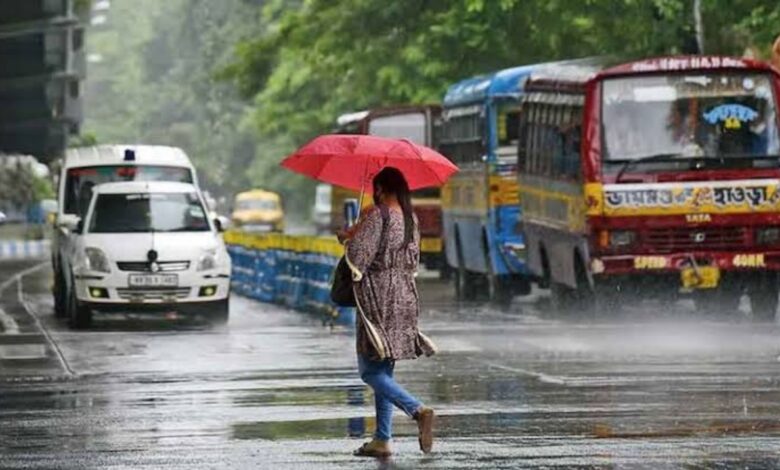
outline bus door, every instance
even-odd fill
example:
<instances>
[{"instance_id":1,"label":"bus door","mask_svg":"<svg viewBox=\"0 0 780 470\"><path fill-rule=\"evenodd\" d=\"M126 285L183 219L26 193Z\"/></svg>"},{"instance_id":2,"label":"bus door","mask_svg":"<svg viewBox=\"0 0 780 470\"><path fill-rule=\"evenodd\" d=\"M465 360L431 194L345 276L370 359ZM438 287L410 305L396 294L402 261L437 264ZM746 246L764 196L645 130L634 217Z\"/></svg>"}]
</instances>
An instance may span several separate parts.
<instances>
[{"instance_id":1,"label":"bus door","mask_svg":"<svg viewBox=\"0 0 780 470\"><path fill-rule=\"evenodd\" d=\"M491 252L491 260L495 274L525 273L525 255L523 239L519 228L521 213L517 180L517 158L520 110L520 102L516 97L495 99L491 104L490 111L491 121L495 125L489 135L491 152L488 157L487 167L489 211L489 232Z\"/></svg>"}]
</instances>

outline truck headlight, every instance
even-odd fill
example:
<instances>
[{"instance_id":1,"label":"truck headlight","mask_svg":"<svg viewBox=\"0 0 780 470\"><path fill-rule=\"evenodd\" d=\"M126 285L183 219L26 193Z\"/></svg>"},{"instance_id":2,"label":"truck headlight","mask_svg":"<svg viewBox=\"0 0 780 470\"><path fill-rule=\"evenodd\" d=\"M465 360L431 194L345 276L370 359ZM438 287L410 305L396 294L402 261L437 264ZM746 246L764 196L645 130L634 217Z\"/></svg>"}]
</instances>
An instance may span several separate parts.
<instances>
[{"instance_id":1,"label":"truck headlight","mask_svg":"<svg viewBox=\"0 0 780 470\"><path fill-rule=\"evenodd\" d=\"M106 273L111 273L110 264L106 255L101 249L92 247L87 247L84 251L85 254L86 268L91 271Z\"/></svg>"},{"instance_id":2,"label":"truck headlight","mask_svg":"<svg viewBox=\"0 0 780 470\"><path fill-rule=\"evenodd\" d=\"M197 267L197 271L203 271L212 270L217 267L217 257L215 252L207 252L201 256L198 262Z\"/></svg>"},{"instance_id":3,"label":"truck headlight","mask_svg":"<svg viewBox=\"0 0 780 470\"><path fill-rule=\"evenodd\" d=\"M635 239L635 232L631 231L620 230L618 231L611 231L609 234L609 244L613 247L623 247L628 246L634 243Z\"/></svg>"},{"instance_id":4,"label":"truck headlight","mask_svg":"<svg viewBox=\"0 0 780 470\"><path fill-rule=\"evenodd\" d=\"M778 242L780 239L780 227L764 227L766 228L761 228L756 231L756 244L772 244Z\"/></svg>"}]
</instances>

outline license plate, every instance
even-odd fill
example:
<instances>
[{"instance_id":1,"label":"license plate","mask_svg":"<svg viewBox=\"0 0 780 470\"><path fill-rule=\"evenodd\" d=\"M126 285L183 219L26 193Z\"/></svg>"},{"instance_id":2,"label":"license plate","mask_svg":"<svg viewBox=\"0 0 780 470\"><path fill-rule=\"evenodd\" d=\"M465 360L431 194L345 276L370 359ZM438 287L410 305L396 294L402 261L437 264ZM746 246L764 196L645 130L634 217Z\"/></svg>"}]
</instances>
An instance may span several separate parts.
<instances>
[{"instance_id":1,"label":"license plate","mask_svg":"<svg viewBox=\"0 0 780 470\"><path fill-rule=\"evenodd\" d=\"M697 289L710 289L715 288L718 286L720 278L720 271L718 267L704 266L696 269L692 268L684 268L681 272L681 280L684 288Z\"/></svg>"},{"instance_id":2,"label":"license plate","mask_svg":"<svg viewBox=\"0 0 780 470\"><path fill-rule=\"evenodd\" d=\"M140 274L130 274L128 281L130 287L174 287L178 286L178 275L174 274L146 275Z\"/></svg>"},{"instance_id":3,"label":"license plate","mask_svg":"<svg viewBox=\"0 0 780 470\"><path fill-rule=\"evenodd\" d=\"M423 252L441 252L442 248L442 243L440 238L422 238L421 243L420 250Z\"/></svg>"}]
</instances>

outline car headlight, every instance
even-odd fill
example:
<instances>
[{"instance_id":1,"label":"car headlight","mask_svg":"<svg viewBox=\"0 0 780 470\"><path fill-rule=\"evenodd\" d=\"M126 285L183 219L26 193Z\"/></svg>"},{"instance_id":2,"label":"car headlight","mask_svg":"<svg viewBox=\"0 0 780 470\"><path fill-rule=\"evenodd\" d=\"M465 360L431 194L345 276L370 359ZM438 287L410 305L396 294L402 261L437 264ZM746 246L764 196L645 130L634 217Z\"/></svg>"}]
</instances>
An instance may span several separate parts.
<instances>
[{"instance_id":1,"label":"car headlight","mask_svg":"<svg viewBox=\"0 0 780 470\"><path fill-rule=\"evenodd\" d=\"M101 249L92 247L87 247L84 251L85 254L86 268L91 271L110 273L110 264L106 255Z\"/></svg>"},{"instance_id":2,"label":"car headlight","mask_svg":"<svg viewBox=\"0 0 780 470\"><path fill-rule=\"evenodd\" d=\"M212 270L217 267L217 257L216 252L207 252L201 256L198 262L197 271L203 271Z\"/></svg>"}]
</instances>

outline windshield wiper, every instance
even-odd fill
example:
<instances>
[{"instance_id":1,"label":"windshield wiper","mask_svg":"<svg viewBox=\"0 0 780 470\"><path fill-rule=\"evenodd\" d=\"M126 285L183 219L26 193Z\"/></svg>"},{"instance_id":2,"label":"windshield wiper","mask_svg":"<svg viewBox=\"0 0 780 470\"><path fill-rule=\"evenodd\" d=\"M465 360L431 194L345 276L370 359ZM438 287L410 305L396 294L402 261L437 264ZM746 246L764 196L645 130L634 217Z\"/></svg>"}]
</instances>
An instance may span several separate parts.
<instances>
[{"instance_id":1,"label":"windshield wiper","mask_svg":"<svg viewBox=\"0 0 780 470\"><path fill-rule=\"evenodd\" d=\"M649 162L660 161L682 157L681 153L661 153L657 154L649 155L634 159L626 160L618 172L615 179L615 183L620 183L623 174L630 168L636 165L636 164Z\"/></svg>"},{"instance_id":2,"label":"windshield wiper","mask_svg":"<svg viewBox=\"0 0 780 470\"><path fill-rule=\"evenodd\" d=\"M765 159L769 160L776 159L774 160L780 159L780 155L776 154L762 154L745 153L741 154L730 154L718 156L705 156L704 158L708 159L729 160L737 160L741 159L758 160Z\"/></svg>"}]
</instances>

